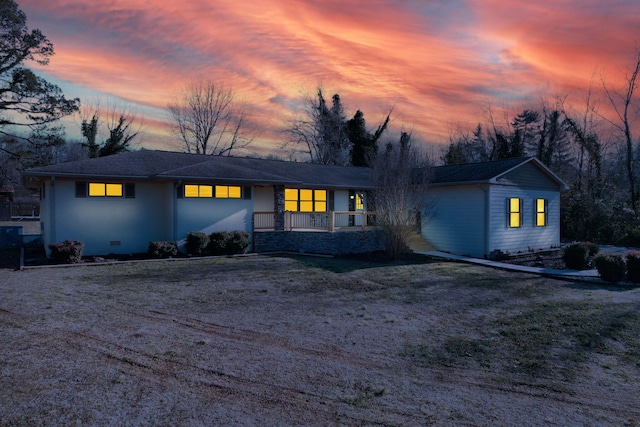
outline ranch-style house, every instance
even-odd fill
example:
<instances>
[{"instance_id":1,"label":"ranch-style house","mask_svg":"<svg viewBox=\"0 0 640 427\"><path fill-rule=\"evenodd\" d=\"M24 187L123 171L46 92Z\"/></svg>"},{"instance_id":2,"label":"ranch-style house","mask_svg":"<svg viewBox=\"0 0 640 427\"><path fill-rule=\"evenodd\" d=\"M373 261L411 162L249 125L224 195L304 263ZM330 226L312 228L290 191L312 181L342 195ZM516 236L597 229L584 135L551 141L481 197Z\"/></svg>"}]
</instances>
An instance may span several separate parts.
<instances>
[{"instance_id":1,"label":"ranch-style house","mask_svg":"<svg viewBox=\"0 0 640 427\"><path fill-rule=\"evenodd\" d=\"M22 174L27 186L41 190L40 216L45 245L66 240L79 240L85 243L85 255L127 254L145 252L150 241L173 241L182 246L188 233L194 231L209 233L216 231L245 230L251 237L253 252L280 251L338 254L373 251L384 249L384 240L375 225L375 212L368 212L368 195L373 189L369 168L334 166L239 157L207 156L163 151L141 150L116 155L30 169ZM536 158L515 158L489 162L433 168L428 194L434 213L425 216L420 228L422 237L437 250L477 257L488 257L496 250L512 253L544 249L559 245L560 193L567 185Z\"/></svg>"}]
</instances>

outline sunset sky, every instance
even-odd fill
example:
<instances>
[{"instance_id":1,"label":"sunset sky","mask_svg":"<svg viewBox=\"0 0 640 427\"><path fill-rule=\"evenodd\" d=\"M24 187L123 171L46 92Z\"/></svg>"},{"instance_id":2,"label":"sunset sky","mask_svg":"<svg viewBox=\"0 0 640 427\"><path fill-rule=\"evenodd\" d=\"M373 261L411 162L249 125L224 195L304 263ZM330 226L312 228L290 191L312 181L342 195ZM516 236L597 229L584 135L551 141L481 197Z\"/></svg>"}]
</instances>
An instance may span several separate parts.
<instances>
[{"instance_id":1,"label":"sunset sky","mask_svg":"<svg viewBox=\"0 0 640 427\"><path fill-rule=\"evenodd\" d=\"M200 75L229 83L240 98L252 105L252 120L259 130L252 151L258 154L277 153L285 137L280 131L301 105L302 93L312 91L320 82L329 94L339 91L350 117L360 108L373 129L393 107L393 131L408 130L425 142L445 144L451 130L458 126L472 130L481 119L483 105L504 106L538 105L542 96L566 95L569 103L580 109L584 92L596 73L606 75L609 82L619 84L640 40L640 2L636 0L546 0L528 1L486 0L306 0L180 0L16 0L27 16L28 28L39 28L53 42L56 53L47 67L38 67L44 77L61 86L67 96L80 97L83 101L114 96L126 100L144 121L141 145L146 148L183 149L167 132L166 106L185 83ZM66 126L71 137L76 131L72 122Z\"/></svg>"}]
</instances>

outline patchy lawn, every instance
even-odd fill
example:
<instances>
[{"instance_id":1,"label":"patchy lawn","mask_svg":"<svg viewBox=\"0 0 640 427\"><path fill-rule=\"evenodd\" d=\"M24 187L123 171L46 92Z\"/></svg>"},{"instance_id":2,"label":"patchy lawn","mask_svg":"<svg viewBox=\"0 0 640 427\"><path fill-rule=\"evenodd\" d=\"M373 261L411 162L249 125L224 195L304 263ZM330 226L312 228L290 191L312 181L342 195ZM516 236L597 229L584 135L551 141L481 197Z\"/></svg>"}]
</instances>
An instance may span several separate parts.
<instances>
[{"instance_id":1,"label":"patchy lawn","mask_svg":"<svg viewBox=\"0 0 640 427\"><path fill-rule=\"evenodd\" d=\"M331 258L250 256L244 257L138 263L0 272L0 425L570 425L640 425L640 290L568 282L456 263L436 262L383 264Z\"/></svg>"}]
</instances>

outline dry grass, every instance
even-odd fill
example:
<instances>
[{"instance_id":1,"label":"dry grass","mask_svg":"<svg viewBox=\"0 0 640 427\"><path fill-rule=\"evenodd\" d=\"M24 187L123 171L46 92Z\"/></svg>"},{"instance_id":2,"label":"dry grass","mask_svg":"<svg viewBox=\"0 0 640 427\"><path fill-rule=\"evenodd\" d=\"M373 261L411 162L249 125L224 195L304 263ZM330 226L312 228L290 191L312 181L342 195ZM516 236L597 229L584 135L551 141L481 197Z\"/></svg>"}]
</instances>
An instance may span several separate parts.
<instances>
[{"instance_id":1,"label":"dry grass","mask_svg":"<svg viewBox=\"0 0 640 427\"><path fill-rule=\"evenodd\" d=\"M253 256L242 258L226 258L0 272L0 425L483 425L640 425L640 361L640 289L609 288L494 270L464 264L426 261L388 264L330 258Z\"/></svg>"}]
</instances>

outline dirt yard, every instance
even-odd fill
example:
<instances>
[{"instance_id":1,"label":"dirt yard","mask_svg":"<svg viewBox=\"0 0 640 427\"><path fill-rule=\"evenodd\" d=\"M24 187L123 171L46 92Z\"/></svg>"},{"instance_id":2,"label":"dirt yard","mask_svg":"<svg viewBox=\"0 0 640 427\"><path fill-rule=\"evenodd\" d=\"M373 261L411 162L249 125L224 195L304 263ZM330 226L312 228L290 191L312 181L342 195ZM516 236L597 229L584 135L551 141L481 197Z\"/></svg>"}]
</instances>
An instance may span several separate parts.
<instances>
[{"instance_id":1,"label":"dirt yard","mask_svg":"<svg viewBox=\"0 0 640 427\"><path fill-rule=\"evenodd\" d=\"M174 426L243 425L386 425L552 425L563 426L640 425L640 290L561 281L463 264L431 261L389 264L323 258L250 256L245 257L153 262L16 271L0 270L0 426L77 425L169 425Z\"/></svg>"}]
</instances>

